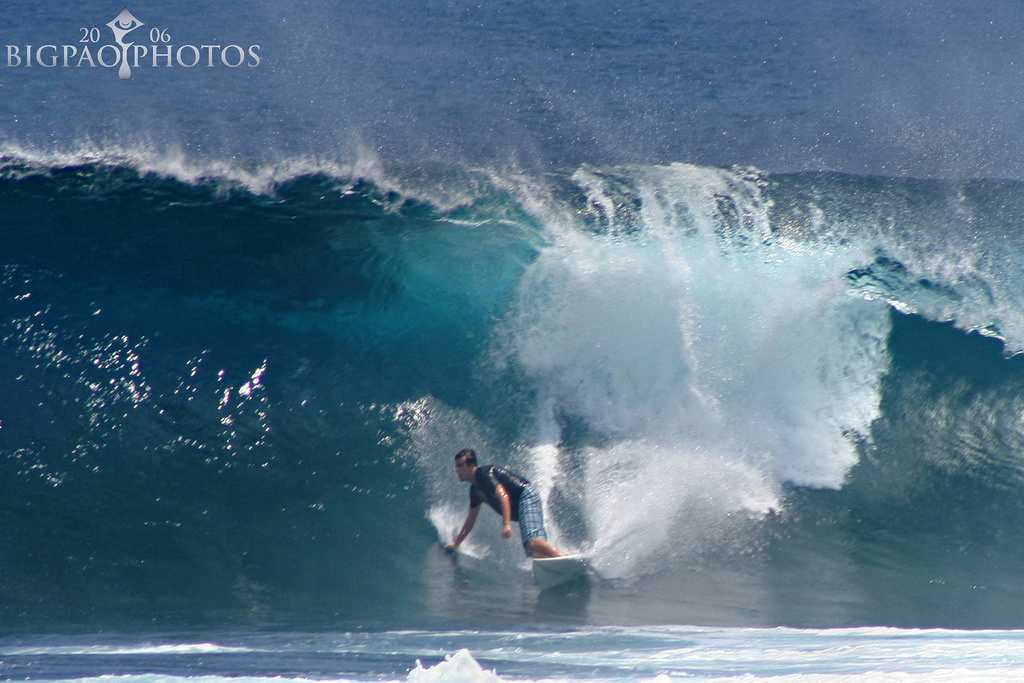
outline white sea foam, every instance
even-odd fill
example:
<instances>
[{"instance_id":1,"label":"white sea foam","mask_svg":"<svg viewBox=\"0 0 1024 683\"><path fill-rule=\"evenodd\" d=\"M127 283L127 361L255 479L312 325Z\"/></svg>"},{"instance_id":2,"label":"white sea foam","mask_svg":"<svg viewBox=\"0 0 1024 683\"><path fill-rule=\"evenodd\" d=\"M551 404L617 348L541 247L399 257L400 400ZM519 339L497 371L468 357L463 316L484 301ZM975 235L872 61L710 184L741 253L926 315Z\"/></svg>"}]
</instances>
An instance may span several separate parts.
<instances>
[{"instance_id":1,"label":"white sea foam","mask_svg":"<svg viewBox=\"0 0 1024 683\"><path fill-rule=\"evenodd\" d=\"M213 643L178 643L174 644L95 645L79 646L74 645L17 647L0 650L0 656L53 655L83 655L112 656L178 654L193 654L248 653L259 651L246 647L226 646Z\"/></svg>"},{"instance_id":2,"label":"white sea foam","mask_svg":"<svg viewBox=\"0 0 1024 683\"><path fill-rule=\"evenodd\" d=\"M54 683L323 683L324 679L318 678L268 677L221 675L207 675L199 676L152 674L135 674L133 675L105 675L76 678L50 679ZM355 682L356 679L337 678L326 680L335 681L341 683Z\"/></svg>"},{"instance_id":3,"label":"white sea foam","mask_svg":"<svg viewBox=\"0 0 1024 683\"><path fill-rule=\"evenodd\" d=\"M337 656L338 670L347 672L324 680L372 680L414 683L439 681L463 683L498 683L502 681L642 683L672 681L732 682L737 681L813 681L817 683L848 681L967 681L1021 680L1024 675L1024 631L969 631L874 628L820 629L661 626L624 628L612 627L567 631L403 631L310 635L273 634L260 636L259 667L274 669L274 652L287 653L287 670L302 672L302 653L311 654L314 668L322 673L331 655ZM216 670L216 658L208 658L205 665L218 673L196 677L181 673L94 676L62 679L92 683L264 683L268 681L304 683L311 679L303 674L277 677L239 676L236 670ZM367 656L379 667L348 673L352 652ZM45 655L34 655L33 664L46 668ZM235 668L241 660L231 657L224 665ZM145 670L144 659L132 664ZM186 660L181 666L186 672L191 664Z\"/></svg>"},{"instance_id":4,"label":"white sea foam","mask_svg":"<svg viewBox=\"0 0 1024 683\"><path fill-rule=\"evenodd\" d=\"M844 275L866 257L861 249L812 250L774 238L757 174L677 165L620 170L614 178L586 168L575 176L605 231L588 232L556 210L544 218L550 242L522 277L514 309L499 330L500 360L523 369L537 390L536 467L548 489L558 480L559 417L581 419L596 442L583 448L584 472L562 473L565 485L581 488L598 564L613 575L630 575L644 559L694 552L721 533L735 512L763 513L781 507L780 487L783 482L838 488L856 459L855 438L866 436L878 412L880 379L887 367L885 343L889 323L885 306L848 293ZM732 222L723 216L725 199L731 202ZM628 183L632 192L624 199L621 184Z\"/></svg>"},{"instance_id":5,"label":"white sea foam","mask_svg":"<svg viewBox=\"0 0 1024 683\"><path fill-rule=\"evenodd\" d=\"M411 681L455 680L470 683L492 683L503 680L562 681L659 682L682 680L720 683L742 681L811 681L819 683L846 681L974 681L1015 680L1024 675L1024 642L1019 631L965 631L882 628L818 629L699 628L697 627L606 628L587 632L460 634L455 639L471 642L471 649L461 649L433 667L416 666L407 679ZM585 677L531 674L503 678L501 668L491 669L480 665L471 653L492 662L515 660L519 669L556 671L570 666L589 670Z\"/></svg>"},{"instance_id":6,"label":"white sea foam","mask_svg":"<svg viewBox=\"0 0 1024 683\"><path fill-rule=\"evenodd\" d=\"M468 650L462 649L451 655L447 655L444 661L432 667L424 668L417 659L415 668L409 674L407 680L411 683L498 683L503 680L493 671L485 670L471 655Z\"/></svg>"}]
</instances>

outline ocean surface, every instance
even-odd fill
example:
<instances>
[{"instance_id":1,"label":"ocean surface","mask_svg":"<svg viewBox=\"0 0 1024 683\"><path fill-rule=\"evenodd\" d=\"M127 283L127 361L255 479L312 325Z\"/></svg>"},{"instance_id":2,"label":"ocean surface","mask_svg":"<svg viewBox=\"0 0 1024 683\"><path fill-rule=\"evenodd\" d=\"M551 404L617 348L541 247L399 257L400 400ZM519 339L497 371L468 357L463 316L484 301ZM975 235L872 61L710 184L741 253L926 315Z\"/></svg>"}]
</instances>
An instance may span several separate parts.
<instances>
[{"instance_id":1,"label":"ocean surface","mask_svg":"<svg viewBox=\"0 0 1024 683\"><path fill-rule=\"evenodd\" d=\"M0 58L0 678L91 681L350 680L364 681L985 680L1024 678L1024 257L1024 172L1020 101L1024 11L1010 3L972 9L956 3L866 3L848 7L786 3L418 3L138 3L127 7L144 25L133 38L261 46L259 65L136 68L11 66L9 47ZM485 510L457 561L442 552L463 522L469 495L452 470L453 453L465 447L525 474L540 489L552 541L591 558L589 578L540 593L517 541L500 539L498 517ZM87 45L92 26L107 45L117 7L98 3L10 2L3 9L2 45Z\"/></svg>"}]
</instances>

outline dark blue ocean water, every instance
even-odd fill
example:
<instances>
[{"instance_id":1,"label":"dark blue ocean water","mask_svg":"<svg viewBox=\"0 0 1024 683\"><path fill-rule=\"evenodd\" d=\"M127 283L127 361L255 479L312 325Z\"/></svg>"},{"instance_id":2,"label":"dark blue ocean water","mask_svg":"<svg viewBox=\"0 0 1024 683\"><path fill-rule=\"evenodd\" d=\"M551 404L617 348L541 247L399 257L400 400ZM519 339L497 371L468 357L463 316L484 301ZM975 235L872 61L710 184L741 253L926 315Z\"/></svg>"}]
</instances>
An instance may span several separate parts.
<instances>
[{"instance_id":1,"label":"dark blue ocean water","mask_svg":"<svg viewBox=\"0 0 1024 683\"><path fill-rule=\"evenodd\" d=\"M0 619L0 673L48 678L203 673L202 665L110 664L104 646L204 657L203 642L241 659L213 666L208 675L405 678L418 637L441 636L431 667L470 634L576 633L591 654L568 664L541 647L536 657L593 670L491 667L512 678L641 678L691 669L606 670L598 655L640 647L614 628L657 624L656 638L682 638L671 624L726 628L729 653L749 627L795 627L798 640L832 627L1020 628L1021 568L1024 277L1018 95L1022 13L1010 4L974 9L951 3L862 4L843 8L786 3L510 4L141 3L127 7L144 25L132 37L167 34L172 44L260 45L259 66L136 67L125 81L114 68L16 66L0 51ZM551 537L565 549L588 553L600 578L539 594L516 543L501 541L495 516L485 513L457 565L440 551L464 518L467 493L451 471L452 454L466 446L528 475L543 493ZM116 6L12 3L3 8L2 46L81 45L91 27L109 45ZM294 661L287 654L306 632L342 634L341 652L365 652L375 663L317 669L318 644ZM486 680L464 659L422 675ZM352 633L384 633L367 650L344 639ZM773 672L765 662L706 676ZM931 648L930 632L897 657ZM268 637L268 660L246 638ZM842 648L866 633L842 632Z\"/></svg>"},{"instance_id":2,"label":"dark blue ocean water","mask_svg":"<svg viewBox=\"0 0 1024 683\"><path fill-rule=\"evenodd\" d=\"M190 0L173 5L143 0L128 7L144 24L133 40L155 27L168 30L172 44L260 44L262 60L258 68L139 69L128 84L113 77L117 69L4 69L0 120L5 141L47 148L142 146L149 150L184 150L189 157L230 161L257 158L273 165L297 154L349 160L368 150L388 160L433 160L546 168L615 163L755 164L769 170L841 170L860 174L1019 178L1021 45L1024 37L1019 10L1012 2L971 9L955 2L872 2L840 6L793 2L577 3L374 2L206 3ZM82 28L99 27L107 44L112 36L105 25L121 8L102 2L40 3L15 0L3 8L4 45L78 44Z\"/></svg>"}]
</instances>

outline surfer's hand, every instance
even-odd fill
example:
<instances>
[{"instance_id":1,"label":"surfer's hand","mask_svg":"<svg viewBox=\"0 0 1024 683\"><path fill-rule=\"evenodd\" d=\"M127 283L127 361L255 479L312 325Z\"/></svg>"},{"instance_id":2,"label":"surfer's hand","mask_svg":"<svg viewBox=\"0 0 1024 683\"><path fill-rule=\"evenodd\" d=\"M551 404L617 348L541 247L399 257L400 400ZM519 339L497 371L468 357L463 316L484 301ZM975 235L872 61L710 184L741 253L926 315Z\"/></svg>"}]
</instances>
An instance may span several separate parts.
<instances>
[{"instance_id":1,"label":"surfer's hand","mask_svg":"<svg viewBox=\"0 0 1024 683\"><path fill-rule=\"evenodd\" d=\"M447 554L451 555L455 553L456 551L456 547L458 547L454 544L449 544L444 546L444 549Z\"/></svg>"},{"instance_id":2,"label":"surfer's hand","mask_svg":"<svg viewBox=\"0 0 1024 683\"><path fill-rule=\"evenodd\" d=\"M510 524L503 524L501 531L501 536L506 539L512 537L512 529Z\"/></svg>"}]
</instances>

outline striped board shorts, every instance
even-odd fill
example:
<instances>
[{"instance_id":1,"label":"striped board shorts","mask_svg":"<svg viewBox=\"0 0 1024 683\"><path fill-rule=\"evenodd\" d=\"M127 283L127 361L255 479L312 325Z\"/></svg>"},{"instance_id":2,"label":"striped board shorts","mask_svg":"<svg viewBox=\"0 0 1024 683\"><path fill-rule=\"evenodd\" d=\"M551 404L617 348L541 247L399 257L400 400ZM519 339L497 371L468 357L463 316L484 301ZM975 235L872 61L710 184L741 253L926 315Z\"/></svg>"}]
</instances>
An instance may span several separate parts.
<instances>
[{"instance_id":1,"label":"striped board shorts","mask_svg":"<svg viewBox=\"0 0 1024 683\"><path fill-rule=\"evenodd\" d=\"M536 538L547 539L543 517L542 503L539 495L533 485L529 485L521 492L519 503L519 520L522 542L525 549L529 542Z\"/></svg>"}]
</instances>

